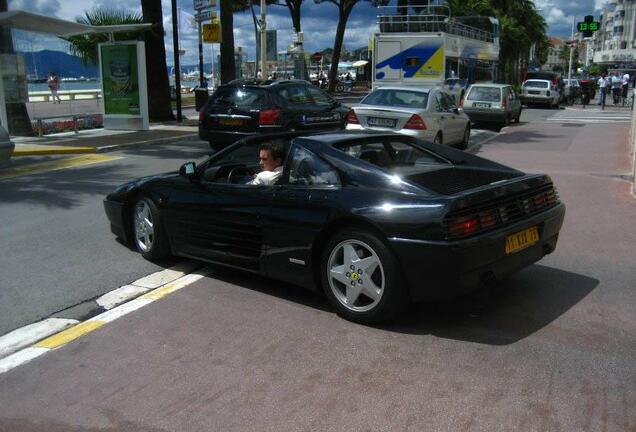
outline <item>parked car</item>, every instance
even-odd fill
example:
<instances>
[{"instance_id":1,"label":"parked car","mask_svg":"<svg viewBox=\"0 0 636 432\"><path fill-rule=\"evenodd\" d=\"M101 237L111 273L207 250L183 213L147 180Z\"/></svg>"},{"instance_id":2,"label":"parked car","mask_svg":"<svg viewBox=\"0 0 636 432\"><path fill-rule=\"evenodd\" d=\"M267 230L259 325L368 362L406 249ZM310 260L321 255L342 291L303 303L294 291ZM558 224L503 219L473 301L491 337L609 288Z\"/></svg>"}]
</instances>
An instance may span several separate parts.
<instances>
[{"instance_id":1,"label":"parked car","mask_svg":"<svg viewBox=\"0 0 636 432\"><path fill-rule=\"evenodd\" d=\"M461 148L467 148L470 136L470 120L456 105L452 96L441 88L382 87L373 91L362 100L359 105L350 110L346 120L346 128L350 130L360 130L365 129L383 131L391 130L399 133L427 140L440 144L457 145Z\"/></svg>"},{"instance_id":2,"label":"parked car","mask_svg":"<svg viewBox=\"0 0 636 432\"><path fill-rule=\"evenodd\" d=\"M520 97L522 102L530 106L530 105L539 104L546 105L550 108L559 106L561 95L557 87L548 80L531 79L526 81L523 83Z\"/></svg>"},{"instance_id":3,"label":"parked car","mask_svg":"<svg viewBox=\"0 0 636 432\"><path fill-rule=\"evenodd\" d=\"M444 82L444 87L453 97L455 101L456 105L460 106L462 101L469 86L469 82L467 79L455 78L447 78Z\"/></svg>"},{"instance_id":4,"label":"parked car","mask_svg":"<svg viewBox=\"0 0 636 432\"><path fill-rule=\"evenodd\" d=\"M550 81L552 85L554 85L559 93L559 103L565 102L565 89L564 91L565 84L563 79L559 73L548 71L529 71L525 73L524 81L529 80L546 80Z\"/></svg>"},{"instance_id":5,"label":"parked car","mask_svg":"<svg viewBox=\"0 0 636 432\"><path fill-rule=\"evenodd\" d=\"M549 176L525 173L456 149L428 143L409 136L391 133L355 132L336 132L316 134L284 134L247 138L197 164L188 161L178 172L136 179L122 185L106 197L104 204L113 234L135 246L145 258L153 260L172 255L194 258L264 275L315 290L322 289L337 312L346 319L369 324L394 317L407 302L448 298L476 289L481 282L500 279L535 262L555 249L565 212ZM282 174L276 185L246 185L246 173L258 170L258 146L272 140L287 147Z\"/></svg>"},{"instance_id":6,"label":"parked car","mask_svg":"<svg viewBox=\"0 0 636 432\"><path fill-rule=\"evenodd\" d=\"M325 92L305 81L299 80L238 80L218 88L199 112L199 135L202 140L208 141L214 150L218 150L248 136L298 130L315 130L342 129L348 110Z\"/></svg>"},{"instance_id":7,"label":"parked car","mask_svg":"<svg viewBox=\"0 0 636 432\"><path fill-rule=\"evenodd\" d=\"M501 84L474 84L469 87L463 103L463 109L473 123L485 122L495 122L507 126L513 120L518 123L520 119L522 109L521 102L511 85Z\"/></svg>"}]
</instances>

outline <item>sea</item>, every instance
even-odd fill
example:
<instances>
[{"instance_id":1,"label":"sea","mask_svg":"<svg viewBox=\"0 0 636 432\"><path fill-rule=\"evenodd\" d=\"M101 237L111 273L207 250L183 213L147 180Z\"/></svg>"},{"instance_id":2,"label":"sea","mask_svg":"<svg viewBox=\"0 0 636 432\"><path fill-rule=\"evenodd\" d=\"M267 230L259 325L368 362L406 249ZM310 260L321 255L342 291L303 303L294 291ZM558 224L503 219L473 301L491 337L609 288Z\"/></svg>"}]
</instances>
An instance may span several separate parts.
<instances>
[{"instance_id":1,"label":"sea","mask_svg":"<svg viewBox=\"0 0 636 432\"><path fill-rule=\"evenodd\" d=\"M101 89L101 82L97 81L60 81L60 91L71 90L90 90ZM49 91L47 83L28 83L28 92L45 91ZM189 87L194 88L198 86L199 82L190 80L182 80L181 83L182 87ZM172 86L174 83L172 80L171 82Z\"/></svg>"}]
</instances>

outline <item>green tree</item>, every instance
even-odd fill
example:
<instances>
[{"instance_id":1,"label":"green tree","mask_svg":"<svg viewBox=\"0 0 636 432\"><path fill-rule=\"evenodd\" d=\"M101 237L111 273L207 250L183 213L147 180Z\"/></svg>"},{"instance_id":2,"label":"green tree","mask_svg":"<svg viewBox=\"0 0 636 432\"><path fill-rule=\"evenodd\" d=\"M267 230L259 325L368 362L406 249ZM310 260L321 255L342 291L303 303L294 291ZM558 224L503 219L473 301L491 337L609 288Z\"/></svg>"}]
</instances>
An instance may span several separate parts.
<instances>
[{"instance_id":1,"label":"green tree","mask_svg":"<svg viewBox=\"0 0 636 432\"><path fill-rule=\"evenodd\" d=\"M7 103L6 108L8 125L5 125L10 134L20 136L28 136L33 134L32 126L30 120L29 115L24 102L17 103ZM14 50L12 36L11 32L9 28L0 27L0 56L5 54L10 55L14 55ZM7 12L7 0L0 0L0 12Z\"/></svg>"},{"instance_id":2,"label":"green tree","mask_svg":"<svg viewBox=\"0 0 636 432\"><path fill-rule=\"evenodd\" d=\"M95 26L130 24L140 24L144 22L142 14L135 12L98 7L85 12L85 16L76 18L77 23ZM99 43L108 42L109 38L106 33L91 33L89 34L72 36L64 39L70 43L70 52L74 55L82 58L85 64L98 64L98 54L97 49ZM142 37L143 31L136 31L134 32L120 32L113 35L114 41L137 40Z\"/></svg>"}]
</instances>

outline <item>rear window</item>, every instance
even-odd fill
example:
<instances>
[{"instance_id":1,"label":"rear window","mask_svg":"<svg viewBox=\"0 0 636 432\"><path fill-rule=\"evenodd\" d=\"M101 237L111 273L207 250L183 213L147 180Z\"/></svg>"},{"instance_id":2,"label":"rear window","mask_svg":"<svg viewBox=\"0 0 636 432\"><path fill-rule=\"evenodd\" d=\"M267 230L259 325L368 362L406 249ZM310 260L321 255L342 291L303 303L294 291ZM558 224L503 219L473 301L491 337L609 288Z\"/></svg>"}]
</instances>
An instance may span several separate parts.
<instances>
[{"instance_id":1,"label":"rear window","mask_svg":"<svg viewBox=\"0 0 636 432\"><path fill-rule=\"evenodd\" d=\"M428 93L403 90L390 90L377 90L371 93L361 101L360 105L368 105L391 106L426 109L428 99Z\"/></svg>"},{"instance_id":2,"label":"rear window","mask_svg":"<svg viewBox=\"0 0 636 432\"><path fill-rule=\"evenodd\" d=\"M466 99L473 101L480 101L497 102L501 100L501 91L499 88L487 87L473 87L470 91Z\"/></svg>"},{"instance_id":3,"label":"rear window","mask_svg":"<svg viewBox=\"0 0 636 432\"><path fill-rule=\"evenodd\" d=\"M374 141L362 143L343 143L335 147L351 156L365 161L382 168L389 169L394 167L419 165L424 164L447 164L447 161L427 151L404 142L398 141Z\"/></svg>"},{"instance_id":4,"label":"rear window","mask_svg":"<svg viewBox=\"0 0 636 432\"><path fill-rule=\"evenodd\" d=\"M523 85L524 87L537 88L547 88L549 87L549 83L545 81L540 81L528 80L530 81L526 81Z\"/></svg>"},{"instance_id":5,"label":"rear window","mask_svg":"<svg viewBox=\"0 0 636 432\"><path fill-rule=\"evenodd\" d=\"M239 108L263 108L267 103L267 92L264 90L256 88L222 88L213 94L210 104L222 105Z\"/></svg>"}]
</instances>

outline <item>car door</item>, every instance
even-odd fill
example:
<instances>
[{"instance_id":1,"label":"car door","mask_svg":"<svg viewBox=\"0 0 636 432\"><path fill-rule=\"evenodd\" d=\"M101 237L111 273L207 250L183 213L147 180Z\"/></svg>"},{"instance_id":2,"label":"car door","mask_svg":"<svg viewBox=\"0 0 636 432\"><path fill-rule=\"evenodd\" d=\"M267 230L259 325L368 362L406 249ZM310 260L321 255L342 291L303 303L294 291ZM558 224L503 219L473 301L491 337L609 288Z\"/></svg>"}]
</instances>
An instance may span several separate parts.
<instances>
[{"instance_id":1,"label":"car door","mask_svg":"<svg viewBox=\"0 0 636 432\"><path fill-rule=\"evenodd\" d=\"M427 117L432 120L439 131L441 131L444 143L448 142L449 137L449 133L452 141L452 133L449 129L449 121L447 112L445 111L440 92L436 91L431 91L431 95L429 98L429 104Z\"/></svg>"},{"instance_id":2,"label":"car door","mask_svg":"<svg viewBox=\"0 0 636 432\"><path fill-rule=\"evenodd\" d=\"M463 136L464 129L466 125L466 121L464 117L456 112L457 108L455 104L454 99L450 94L444 92L440 92L442 99L443 108L445 112L446 116L445 120L450 134L449 139L446 140L446 144L455 143L461 140Z\"/></svg>"},{"instance_id":3,"label":"car door","mask_svg":"<svg viewBox=\"0 0 636 432\"><path fill-rule=\"evenodd\" d=\"M334 201L334 195L340 192L340 181L337 171L323 159L303 146L295 144L290 151L281 183L276 186L271 208L264 231L264 241L267 246L264 258L264 264L267 276L312 288L315 262L311 254L313 242L330 217L332 209L329 203Z\"/></svg>"},{"instance_id":4,"label":"car door","mask_svg":"<svg viewBox=\"0 0 636 432\"><path fill-rule=\"evenodd\" d=\"M260 271L260 266L263 243L262 220L267 211L273 196L274 186L256 186L244 184L231 184L226 181L229 171L236 167L244 167L248 165L239 158L231 160L231 153L219 161L211 161L201 169L199 178L195 181L186 180L170 198L168 216L169 235L174 248L178 250L181 255L188 256L254 271ZM252 145L253 149L240 147L233 151L244 153L241 157L250 153L251 167L256 168L258 150L256 145Z\"/></svg>"}]
</instances>

